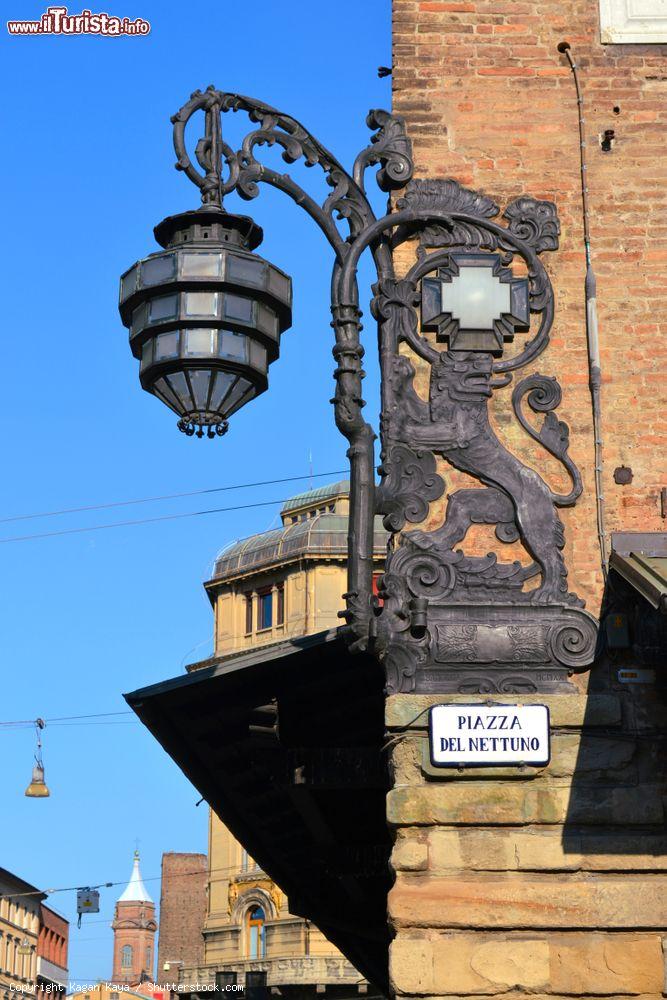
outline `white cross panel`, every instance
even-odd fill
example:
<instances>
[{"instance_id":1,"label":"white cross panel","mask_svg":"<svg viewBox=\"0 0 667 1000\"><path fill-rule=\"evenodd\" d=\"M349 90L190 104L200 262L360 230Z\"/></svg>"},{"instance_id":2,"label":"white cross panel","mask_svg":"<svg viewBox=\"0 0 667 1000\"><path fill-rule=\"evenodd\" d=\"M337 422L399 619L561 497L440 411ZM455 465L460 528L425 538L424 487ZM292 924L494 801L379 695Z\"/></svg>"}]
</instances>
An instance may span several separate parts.
<instances>
[{"instance_id":1,"label":"white cross panel","mask_svg":"<svg viewBox=\"0 0 667 1000\"><path fill-rule=\"evenodd\" d=\"M511 287L509 283L502 283L489 266L468 266L460 268L459 274L453 277L450 282L442 282L442 310L458 320L460 329L477 330L493 330L495 320L499 320L503 314L511 312L510 301Z\"/></svg>"}]
</instances>

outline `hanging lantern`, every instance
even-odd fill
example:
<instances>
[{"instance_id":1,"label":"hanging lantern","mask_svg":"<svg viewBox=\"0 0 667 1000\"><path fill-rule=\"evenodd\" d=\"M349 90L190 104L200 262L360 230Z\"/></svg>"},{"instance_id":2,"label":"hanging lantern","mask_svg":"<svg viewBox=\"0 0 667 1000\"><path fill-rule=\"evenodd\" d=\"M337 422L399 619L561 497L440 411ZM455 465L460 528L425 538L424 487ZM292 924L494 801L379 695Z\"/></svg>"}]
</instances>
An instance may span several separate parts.
<instances>
[{"instance_id":1,"label":"hanging lantern","mask_svg":"<svg viewBox=\"0 0 667 1000\"><path fill-rule=\"evenodd\" d=\"M46 784L41 751L42 747L41 740L41 731L45 725L44 720L39 718L35 721L37 740L37 748L35 756L35 764L32 770L32 779L25 792L25 796L38 798L50 796L50 792Z\"/></svg>"},{"instance_id":2,"label":"hanging lantern","mask_svg":"<svg viewBox=\"0 0 667 1000\"><path fill-rule=\"evenodd\" d=\"M268 387L268 365L278 357L281 333L291 325L291 279L280 270L252 252L262 240L262 230L248 217L231 215L216 207L204 206L200 209L164 219L154 230L157 242L166 249L134 264L121 278L120 307L122 322L130 329L130 347L140 363L141 386L161 400L179 416L178 428L187 434L212 437L226 433L228 417Z\"/></svg>"}]
</instances>

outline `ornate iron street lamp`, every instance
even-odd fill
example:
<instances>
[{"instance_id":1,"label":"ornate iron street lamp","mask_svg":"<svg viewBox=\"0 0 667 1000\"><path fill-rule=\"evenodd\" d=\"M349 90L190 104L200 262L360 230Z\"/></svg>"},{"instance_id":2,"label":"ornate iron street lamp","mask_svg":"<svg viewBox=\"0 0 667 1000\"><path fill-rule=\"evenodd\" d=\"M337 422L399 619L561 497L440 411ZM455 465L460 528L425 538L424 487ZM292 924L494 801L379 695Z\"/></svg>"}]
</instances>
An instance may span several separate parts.
<instances>
[{"instance_id":1,"label":"ornate iron street lamp","mask_svg":"<svg viewBox=\"0 0 667 1000\"><path fill-rule=\"evenodd\" d=\"M209 88L196 92L173 119L177 165L201 190L202 208L163 220L154 232L164 250L137 263L122 276L120 308L134 355L141 360L140 383L177 413L182 431L212 437L225 432L229 416L267 387L268 366L278 355L280 334L291 325L291 282L284 272L253 254L263 235L251 219L225 212L222 198L235 191L245 201L258 196L262 182L283 191L316 222L334 253L330 300L335 338L335 422L349 442L351 481L347 607L344 612L352 649L371 648L385 665L389 691L525 692L568 688L567 676L593 662L597 622L567 588L563 528L555 508L574 505L582 490L580 474L568 454L568 427L555 415L562 394L556 379L533 372L516 384L510 400L523 431L559 460L571 479L571 489L559 494L501 444L489 420L488 400L547 347L554 314L553 290L539 254L558 249L559 224L554 204L523 196L508 204L499 223L500 208L488 197L449 180L413 180L411 150L402 119L384 111L371 111L366 122L375 133L350 172L298 121L259 101ZM374 486L374 430L362 417L362 348L357 270L360 254L369 249L378 272L371 309L378 322L382 390L380 486ZM289 174L277 172L256 158L261 146L281 146L284 161L321 167L332 190L321 206ZM500 561L497 553L466 555L459 547L472 523L493 525L499 544L521 541L529 561ZM424 520L446 489L438 459L479 481L480 487L451 493L442 524L434 530L403 530ZM386 527L396 536L390 544L380 606L372 594L373 517L384 513ZM375 215L365 189L366 171L376 165L380 190L403 193L383 218ZM229 111L246 112L253 126L235 151L222 138L222 116ZM197 169L188 156L183 138L188 120L203 111L206 131L196 148ZM393 252L408 241L415 245L417 261L404 277L396 278ZM414 389L416 373L426 374L428 400Z\"/></svg>"},{"instance_id":2,"label":"ornate iron street lamp","mask_svg":"<svg viewBox=\"0 0 667 1000\"><path fill-rule=\"evenodd\" d=\"M123 322L130 329L130 343L134 356L140 359L140 383L179 415L178 427L187 434L212 437L226 432L228 417L268 387L268 365L278 358L281 333L291 325L291 278L252 252L262 242L263 232L250 218L224 212L218 186L208 186L201 209L165 218L154 230L157 242L165 249L134 264L121 278L120 309ZM206 162L219 161L220 145L210 138L198 152ZM206 127L214 128L214 120L209 114Z\"/></svg>"}]
</instances>

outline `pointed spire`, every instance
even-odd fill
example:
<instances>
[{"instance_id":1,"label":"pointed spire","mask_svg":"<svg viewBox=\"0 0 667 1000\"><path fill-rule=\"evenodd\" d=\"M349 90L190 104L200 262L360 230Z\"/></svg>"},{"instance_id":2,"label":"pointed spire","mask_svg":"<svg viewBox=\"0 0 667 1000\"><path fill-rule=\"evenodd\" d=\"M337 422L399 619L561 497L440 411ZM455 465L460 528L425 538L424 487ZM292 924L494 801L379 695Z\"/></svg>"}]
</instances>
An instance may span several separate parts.
<instances>
[{"instance_id":1,"label":"pointed spire","mask_svg":"<svg viewBox=\"0 0 667 1000\"><path fill-rule=\"evenodd\" d=\"M118 900L118 902L139 901L153 903L153 901L145 887L141 875L139 863L140 860L139 851L135 849L132 874L129 883Z\"/></svg>"}]
</instances>

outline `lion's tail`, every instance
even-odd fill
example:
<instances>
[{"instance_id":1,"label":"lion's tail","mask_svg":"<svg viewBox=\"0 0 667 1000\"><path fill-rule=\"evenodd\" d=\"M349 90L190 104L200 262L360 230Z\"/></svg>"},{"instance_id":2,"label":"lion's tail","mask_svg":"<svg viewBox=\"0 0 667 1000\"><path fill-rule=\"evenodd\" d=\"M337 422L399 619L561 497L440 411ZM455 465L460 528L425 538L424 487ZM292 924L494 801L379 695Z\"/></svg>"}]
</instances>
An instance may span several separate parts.
<instances>
[{"instance_id":1,"label":"lion's tail","mask_svg":"<svg viewBox=\"0 0 667 1000\"><path fill-rule=\"evenodd\" d=\"M572 488L568 494L558 494L550 490L553 501L558 507L572 506L582 493L583 486L579 470L568 454L569 440L569 426L564 422L559 420L554 411L560 404L562 397L560 385L555 378L535 373L521 380L516 386L512 395L512 404L518 420L529 436L544 446L548 452L560 461L567 471L572 481ZM541 427L537 430L528 422L522 408L523 399L527 396L529 407L536 413L543 412L545 416Z\"/></svg>"}]
</instances>

